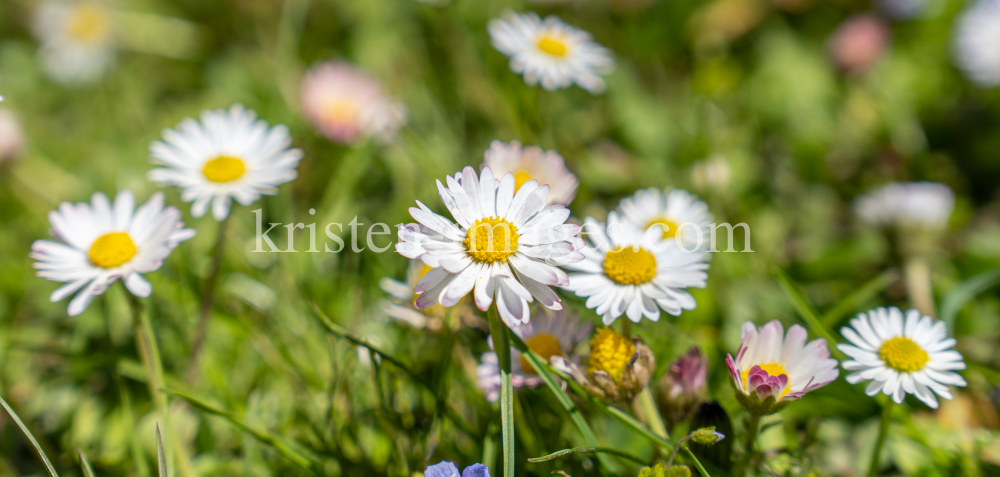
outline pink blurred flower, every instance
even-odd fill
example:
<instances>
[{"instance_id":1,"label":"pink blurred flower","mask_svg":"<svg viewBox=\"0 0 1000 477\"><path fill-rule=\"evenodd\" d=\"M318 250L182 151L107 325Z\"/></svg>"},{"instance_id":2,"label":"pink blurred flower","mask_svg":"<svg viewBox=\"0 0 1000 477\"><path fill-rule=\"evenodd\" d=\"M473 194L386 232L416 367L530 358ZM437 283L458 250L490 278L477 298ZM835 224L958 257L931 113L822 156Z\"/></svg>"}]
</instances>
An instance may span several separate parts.
<instances>
[{"instance_id":1,"label":"pink blurred flower","mask_svg":"<svg viewBox=\"0 0 1000 477\"><path fill-rule=\"evenodd\" d=\"M706 393L707 375L707 358L702 355L697 347L692 347L689 351L671 364L668 373L660 380L659 387L660 406L671 426L685 419L704 399Z\"/></svg>"},{"instance_id":2,"label":"pink blurred flower","mask_svg":"<svg viewBox=\"0 0 1000 477\"><path fill-rule=\"evenodd\" d=\"M372 137L382 142L390 142L398 130L405 122L405 107L400 103L386 96L377 80L347 63L339 61L327 61L311 68L303 78L300 98L304 115L330 140L339 143L351 143L363 137Z\"/></svg>"},{"instance_id":3,"label":"pink blurred flower","mask_svg":"<svg viewBox=\"0 0 1000 477\"><path fill-rule=\"evenodd\" d=\"M863 73L876 62L886 49L890 37L888 25L884 21L873 15L865 14L851 17L844 21L833 34L829 42L829 48L830 54L838 67L851 74Z\"/></svg>"}]
</instances>

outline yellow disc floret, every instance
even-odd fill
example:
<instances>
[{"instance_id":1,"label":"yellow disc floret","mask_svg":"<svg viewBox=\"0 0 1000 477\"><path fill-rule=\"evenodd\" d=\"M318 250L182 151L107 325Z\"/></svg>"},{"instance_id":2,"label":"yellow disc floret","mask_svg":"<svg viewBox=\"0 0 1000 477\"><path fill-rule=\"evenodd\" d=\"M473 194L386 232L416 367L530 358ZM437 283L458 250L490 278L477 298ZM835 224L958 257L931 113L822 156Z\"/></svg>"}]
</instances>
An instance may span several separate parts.
<instances>
[{"instance_id":1,"label":"yellow disc floret","mask_svg":"<svg viewBox=\"0 0 1000 477\"><path fill-rule=\"evenodd\" d=\"M97 43L102 41L110 34L110 26L109 15L105 8L94 2L82 2L74 7L67 25L70 36L75 40L82 43Z\"/></svg>"},{"instance_id":2,"label":"yellow disc floret","mask_svg":"<svg viewBox=\"0 0 1000 477\"><path fill-rule=\"evenodd\" d=\"M360 109L355 101L341 98L335 98L325 102L319 114L320 120L325 123L330 123L340 125L351 125L355 123L360 113Z\"/></svg>"},{"instance_id":3,"label":"yellow disc floret","mask_svg":"<svg viewBox=\"0 0 1000 477\"><path fill-rule=\"evenodd\" d=\"M679 231L679 227L677 223L665 217L660 217L647 223L645 228L647 229L652 226L657 225L660 227L663 232L662 238L667 239L675 237Z\"/></svg>"},{"instance_id":4,"label":"yellow disc floret","mask_svg":"<svg viewBox=\"0 0 1000 477\"><path fill-rule=\"evenodd\" d=\"M775 362L769 363L759 364L762 370L766 372L769 376L776 377L782 375L788 375L783 365L783 364ZM752 366L742 372L742 379L744 387L747 387L748 383L747 382L749 373L752 368ZM779 397L779 398L785 396L789 391L789 387L787 383L786 385Z\"/></svg>"},{"instance_id":5,"label":"yellow disc floret","mask_svg":"<svg viewBox=\"0 0 1000 477\"><path fill-rule=\"evenodd\" d=\"M591 353L588 364L591 374L599 370L608 373L616 382L620 382L626 363L636 351L632 342L610 328L602 328L597 330L591 342Z\"/></svg>"},{"instance_id":6,"label":"yellow disc floret","mask_svg":"<svg viewBox=\"0 0 1000 477\"><path fill-rule=\"evenodd\" d=\"M616 283L623 285L636 285L648 282L655 277L657 266L656 259L652 253L642 248L636 247L619 247L608 252L605 258L604 269L606 276Z\"/></svg>"},{"instance_id":7,"label":"yellow disc floret","mask_svg":"<svg viewBox=\"0 0 1000 477\"><path fill-rule=\"evenodd\" d=\"M109 268L113 268L121 265L129 261L136 254L137 249L133 241L127 233L123 232L112 232L98 237L92 244L88 254L91 262L98 267Z\"/></svg>"},{"instance_id":8,"label":"yellow disc floret","mask_svg":"<svg viewBox=\"0 0 1000 477\"><path fill-rule=\"evenodd\" d=\"M526 340L525 343L530 350L540 355L547 364L552 356L558 356L562 355L562 351L559 345L557 338L550 334L546 333L540 333ZM537 373L523 354L520 358L520 362L525 372L535 374Z\"/></svg>"},{"instance_id":9,"label":"yellow disc floret","mask_svg":"<svg viewBox=\"0 0 1000 477\"><path fill-rule=\"evenodd\" d=\"M556 57L564 57L567 53L568 49L563 39L547 35L539 38L537 45L540 51Z\"/></svg>"},{"instance_id":10,"label":"yellow disc floret","mask_svg":"<svg viewBox=\"0 0 1000 477\"><path fill-rule=\"evenodd\" d=\"M241 159L231 156L222 155L215 158L206 163L203 168L203 175L210 181L220 183L230 182L243 176L246 171L245 163Z\"/></svg>"},{"instance_id":11,"label":"yellow disc floret","mask_svg":"<svg viewBox=\"0 0 1000 477\"><path fill-rule=\"evenodd\" d=\"M895 337L884 342L879 351L879 355L886 365L900 372L914 372L923 369L929 359L928 353L912 340L906 337Z\"/></svg>"},{"instance_id":12,"label":"yellow disc floret","mask_svg":"<svg viewBox=\"0 0 1000 477\"><path fill-rule=\"evenodd\" d=\"M519 235L515 226L505 219L497 217L488 217L476 221L469 229L464 242L468 255L474 260L481 263L505 262L508 256L515 252L517 248Z\"/></svg>"},{"instance_id":13,"label":"yellow disc floret","mask_svg":"<svg viewBox=\"0 0 1000 477\"><path fill-rule=\"evenodd\" d=\"M514 174L515 186L515 191L521 188L524 184L533 179L533 177L527 172L523 170L519 170Z\"/></svg>"}]
</instances>

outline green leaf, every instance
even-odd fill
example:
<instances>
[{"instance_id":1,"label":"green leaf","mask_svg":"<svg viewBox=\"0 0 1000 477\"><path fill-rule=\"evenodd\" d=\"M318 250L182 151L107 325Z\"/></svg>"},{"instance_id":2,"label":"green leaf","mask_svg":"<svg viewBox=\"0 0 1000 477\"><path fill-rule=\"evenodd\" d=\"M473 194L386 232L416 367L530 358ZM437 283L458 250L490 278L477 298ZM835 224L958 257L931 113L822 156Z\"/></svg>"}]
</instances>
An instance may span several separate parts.
<instances>
[{"instance_id":1,"label":"green leaf","mask_svg":"<svg viewBox=\"0 0 1000 477\"><path fill-rule=\"evenodd\" d=\"M494 348L498 358L500 368L501 380L500 405L501 409L501 428L503 463L503 477L513 477L515 464L513 398L513 392L511 369L511 358L509 336L509 330L499 317L494 306L488 312L491 334L494 340Z\"/></svg>"},{"instance_id":2,"label":"green leaf","mask_svg":"<svg viewBox=\"0 0 1000 477\"><path fill-rule=\"evenodd\" d=\"M628 452L608 447L599 447L583 446L568 449L564 449L545 456L534 458L529 458L527 462L537 463L556 459L563 456L584 453L605 453L625 458L633 461L642 465L648 465L648 461Z\"/></svg>"},{"instance_id":3,"label":"green leaf","mask_svg":"<svg viewBox=\"0 0 1000 477\"><path fill-rule=\"evenodd\" d=\"M940 314L940 319L944 321L951 332L954 332L954 322L959 311L974 298L988 289L1000 282L1000 268L980 274L959 284L945 296L942 302Z\"/></svg>"},{"instance_id":4,"label":"green leaf","mask_svg":"<svg viewBox=\"0 0 1000 477\"><path fill-rule=\"evenodd\" d=\"M81 465L83 471L84 477L96 477L92 467L88 459L85 454L82 450L78 448L77 452L80 459Z\"/></svg>"},{"instance_id":5,"label":"green leaf","mask_svg":"<svg viewBox=\"0 0 1000 477\"><path fill-rule=\"evenodd\" d=\"M0 403L26 436L35 448L48 471L52 477L59 477L41 446L26 426L5 400L0 397Z\"/></svg>"},{"instance_id":6,"label":"green leaf","mask_svg":"<svg viewBox=\"0 0 1000 477\"><path fill-rule=\"evenodd\" d=\"M684 446L684 449L688 455L692 460L695 466L698 470L702 477L711 477L700 462L690 449Z\"/></svg>"},{"instance_id":7,"label":"green leaf","mask_svg":"<svg viewBox=\"0 0 1000 477\"><path fill-rule=\"evenodd\" d=\"M156 426L156 440L158 471L158 477L168 477L167 466L159 425L158 423Z\"/></svg>"}]
</instances>

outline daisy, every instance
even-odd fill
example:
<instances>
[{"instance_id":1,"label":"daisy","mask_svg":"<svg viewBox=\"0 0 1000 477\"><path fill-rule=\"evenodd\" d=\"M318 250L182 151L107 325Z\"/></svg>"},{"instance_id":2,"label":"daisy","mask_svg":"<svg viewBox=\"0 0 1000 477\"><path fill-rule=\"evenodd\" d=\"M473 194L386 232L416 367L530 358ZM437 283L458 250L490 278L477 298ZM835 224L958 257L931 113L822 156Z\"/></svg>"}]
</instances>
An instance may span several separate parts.
<instances>
[{"instance_id":1,"label":"daisy","mask_svg":"<svg viewBox=\"0 0 1000 477\"><path fill-rule=\"evenodd\" d=\"M516 191L529 180L535 179L541 184L550 186L550 193L547 205L558 204L569 205L575 196L578 183L577 178L566 168L564 160L558 153L552 150L546 151L537 146L524 147L516 140L506 144L494 139L484 156L483 166L492 168L495 175L502 176L509 172L514 174Z\"/></svg>"},{"instance_id":2,"label":"daisy","mask_svg":"<svg viewBox=\"0 0 1000 477\"><path fill-rule=\"evenodd\" d=\"M155 162L166 167L151 170L148 175L150 180L161 185L176 185L182 188L181 200L193 203L191 212L194 217L202 217L211 203L213 217L219 222L228 216L232 198L246 207L263 195L277 194L277 186L297 178L296 168L302 156L302 150L289 148L291 141L287 127L281 125L269 128L265 121L257 119L255 113L238 104L227 110L203 111L200 122L188 117L175 128L163 131L163 141L152 142L150 149Z\"/></svg>"},{"instance_id":3,"label":"daisy","mask_svg":"<svg viewBox=\"0 0 1000 477\"><path fill-rule=\"evenodd\" d=\"M634 337L630 340L610 328L599 328L590 341L591 353L587 361L586 373L575 363L561 356L553 356L551 360L553 367L574 380L590 393L618 403L630 402L638 393L648 385L655 367L655 358L649 348L638 338Z\"/></svg>"},{"instance_id":4,"label":"daisy","mask_svg":"<svg viewBox=\"0 0 1000 477\"><path fill-rule=\"evenodd\" d=\"M661 229L663 239L676 239L681 241L685 248L705 248L706 240L709 235L709 225L713 219L706 203L686 191L678 189L666 189L650 188L637 191L633 196L622 199L617 210L621 216L640 230L645 230L655 225Z\"/></svg>"},{"instance_id":5,"label":"daisy","mask_svg":"<svg viewBox=\"0 0 1000 477\"><path fill-rule=\"evenodd\" d=\"M55 80L64 84L85 83L98 79L113 61L115 54L112 15L111 11L103 2L91 0L74 1L57 1L44 4L37 9L35 17L34 32L40 43L39 56L44 70Z\"/></svg>"},{"instance_id":6,"label":"daisy","mask_svg":"<svg viewBox=\"0 0 1000 477\"><path fill-rule=\"evenodd\" d=\"M966 368L961 354L951 349L957 342L952 338L948 338L945 323L923 315L917 310L910 310L904 315L900 309L892 307L872 310L867 313L862 313L850 321L850 327L843 327L840 332L852 344L839 344L838 348L853 359L843 362L844 369L851 372L845 379L853 385L870 379L866 392L869 396L876 396L880 391L889 396L897 403L901 403L906 394L912 394L932 408L939 407L934 393L946 399L953 399L947 385L966 386L966 381L954 371Z\"/></svg>"},{"instance_id":7,"label":"daisy","mask_svg":"<svg viewBox=\"0 0 1000 477\"><path fill-rule=\"evenodd\" d=\"M383 301L381 308L388 316L416 328L436 331L441 329L447 316L444 307L436 305L424 310L417 310L414 306L415 295L414 288L422 277L433 268L418 260L409 260L410 264L408 268L405 281L400 281L384 276L379 282L380 288L391 297ZM471 311L464 304L464 299L456 306L460 307L458 312L463 321L472 321L465 318L471 318Z\"/></svg>"},{"instance_id":8,"label":"daisy","mask_svg":"<svg viewBox=\"0 0 1000 477\"><path fill-rule=\"evenodd\" d=\"M739 401L754 414L761 415L773 413L791 401L799 399L808 392L833 382L839 375L838 362L831 357L825 339L816 339L807 343L807 332L801 325L793 325L785 336L782 324L775 319L758 330L752 322L745 322L742 328L742 342L735 359L727 354L726 364Z\"/></svg>"},{"instance_id":9,"label":"daisy","mask_svg":"<svg viewBox=\"0 0 1000 477\"><path fill-rule=\"evenodd\" d=\"M118 279L122 278L126 287L134 296L145 297L151 293L151 286L140 274L157 270L177 244L194 236L194 230L183 228L180 211L173 207L163 207L163 195L159 193L153 195L147 203L135 210L133 195L129 190L119 192L112 204L103 193L94 193L90 204L61 202L58 210L49 213L52 235L60 241L38 240L33 243L30 257L36 261L33 265L39 277L67 284L52 292L51 302L59 301L80 290L69 304L68 313L72 317L84 311L94 296L101 294Z\"/></svg>"},{"instance_id":10,"label":"daisy","mask_svg":"<svg viewBox=\"0 0 1000 477\"><path fill-rule=\"evenodd\" d=\"M706 253L700 250L684 251L675 240L662 240L662 228L654 226L642 231L631 223L623 221L616 212L610 212L606 226L589 217L585 219L584 231L593 245L582 249L585 260L563 266L578 272L569 276L570 284L563 287L586 299L586 306L600 314L606 327L624 313L632 322L639 322L643 316L656 322L660 315L660 308L675 316L686 310L695 309L695 299L685 289L691 287L705 288L708 265L705 261Z\"/></svg>"},{"instance_id":11,"label":"daisy","mask_svg":"<svg viewBox=\"0 0 1000 477\"><path fill-rule=\"evenodd\" d=\"M530 322L510 329L524 341L528 348L542 356L547 363L554 355L567 359L592 330L591 323L580 323L576 317L570 316L568 311L562 310L554 312L545 311ZM478 378L477 383L482 390L487 393L487 399L494 403L499 397L501 385L500 370L496 353L491 351L482 354L481 363L476 370ZM511 373L513 387L537 387L545 383L524 356L515 348L511 346ZM494 345L491 336L489 342L492 351Z\"/></svg>"},{"instance_id":12,"label":"daisy","mask_svg":"<svg viewBox=\"0 0 1000 477\"><path fill-rule=\"evenodd\" d=\"M405 123L405 106L385 95L379 82L374 78L345 62L337 61L328 61L312 67L306 74L302 81L300 102L305 116L329 139L336 142L349 144L363 137L374 137L383 142L391 141L400 127Z\"/></svg>"},{"instance_id":13,"label":"daisy","mask_svg":"<svg viewBox=\"0 0 1000 477\"><path fill-rule=\"evenodd\" d=\"M606 86L601 74L611 71L613 64L609 50L593 41L589 33L569 25L552 15L543 20L533 12L522 14L508 12L503 19L494 19L489 22L488 29L494 48L510 57L510 68L514 73L523 74L525 82L532 87L540 82L543 88L550 91L568 87L574 83L594 94L602 92Z\"/></svg>"},{"instance_id":14,"label":"daisy","mask_svg":"<svg viewBox=\"0 0 1000 477\"><path fill-rule=\"evenodd\" d=\"M954 208L955 196L949 187L941 183L925 182L905 182L901 183L891 183L862 196L855 201L854 208L857 215L863 220L874 225L887 227L894 226L909 229L939 230L945 228Z\"/></svg>"},{"instance_id":15,"label":"daisy","mask_svg":"<svg viewBox=\"0 0 1000 477\"><path fill-rule=\"evenodd\" d=\"M484 464L478 463L468 466L460 473L454 463L447 461L442 462L427 467L424 472L424 477L489 477L489 473L488 469Z\"/></svg>"},{"instance_id":16,"label":"daisy","mask_svg":"<svg viewBox=\"0 0 1000 477\"><path fill-rule=\"evenodd\" d=\"M1000 0L979 0L974 2L959 16L955 30L954 57L958 66L972 81L985 88L1000 86L1000 48L996 47L1000 44Z\"/></svg>"},{"instance_id":17,"label":"daisy","mask_svg":"<svg viewBox=\"0 0 1000 477\"><path fill-rule=\"evenodd\" d=\"M415 302L416 309L426 309L438 302L447 307L455 305L463 296L474 290L474 300L480 310L487 311L495 297L500 317L511 327L530 321L528 305L536 299L546 307L555 310L562 309L560 298L548 287L569 285L568 276L557 265L581 260L584 241L576 236L582 227L565 223L570 211L562 205L545 206L550 188L531 179L515 192L514 174L508 172L498 181L490 167L485 167L478 177L470 165L462 171L446 179L448 187L437 181L440 197L457 224L434 212L417 200L418 207L408 209L417 222L400 227L396 250L406 258L419 259L433 268L417 284L415 291L419 296Z\"/></svg>"}]
</instances>

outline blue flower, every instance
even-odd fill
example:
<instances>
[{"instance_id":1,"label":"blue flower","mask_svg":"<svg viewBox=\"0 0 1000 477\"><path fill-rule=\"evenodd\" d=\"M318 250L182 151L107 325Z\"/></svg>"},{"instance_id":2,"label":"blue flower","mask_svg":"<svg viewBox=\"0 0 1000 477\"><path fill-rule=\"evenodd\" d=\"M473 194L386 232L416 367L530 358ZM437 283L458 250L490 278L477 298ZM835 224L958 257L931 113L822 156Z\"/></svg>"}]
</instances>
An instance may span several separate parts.
<instances>
[{"instance_id":1,"label":"blue flower","mask_svg":"<svg viewBox=\"0 0 1000 477\"><path fill-rule=\"evenodd\" d=\"M443 461L439 463L428 467L424 473L425 477L459 477L458 469L453 462ZM477 463L465 468L460 477L489 477L488 467L480 463Z\"/></svg>"}]
</instances>

